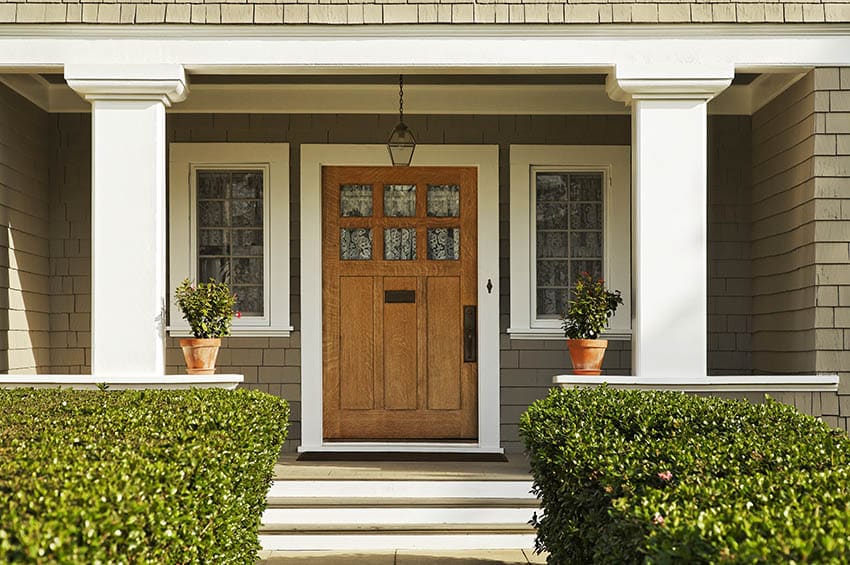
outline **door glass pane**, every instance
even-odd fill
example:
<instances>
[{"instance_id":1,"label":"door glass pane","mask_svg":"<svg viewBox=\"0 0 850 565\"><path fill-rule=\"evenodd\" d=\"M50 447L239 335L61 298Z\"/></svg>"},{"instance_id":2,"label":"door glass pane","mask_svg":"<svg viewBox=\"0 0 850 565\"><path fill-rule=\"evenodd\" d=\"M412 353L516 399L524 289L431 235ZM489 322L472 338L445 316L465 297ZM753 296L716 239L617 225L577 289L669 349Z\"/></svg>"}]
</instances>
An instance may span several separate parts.
<instances>
[{"instance_id":1,"label":"door glass pane","mask_svg":"<svg viewBox=\"0 0 850 565\"><path fill-rule=\"evenodd\" d=\"M458 260L460 253L460 228L428 228L428 259L433 260Z\"/></svg>"},{"instance_id":2,"label":"door glass pane","mask_svg":"<svg viewBox=\"0 0 850 565\"><path fill-rule=\"evenodd\" d=\"M340 186L340 215L344 217L370 217L373 213L372 185L349 184Z\"/></svg>"},{"instance_id":3,"label":"door glass pane","mask_svg":"<svg viewBox=\"0 0 850 565\"><path fill-rule=\"evenodd\" d=\"M341 260L370 260L372 257L372 242L373 238L371 229L363 228L341 228L340 253Z\"/></svg>"},{"instance_id":4,"label":"door glass pane","mask_svg":"<svg viewBox=\"0 0 850 565\"><path fill-rule=\"evenodd\" d=\"M427 189L427 215L430 217L459 217L459 193L460 187L457 185L429 185Z\"/></svg>"},{"instance_id":5,"label":"door glass pane","mask_svg":"<svg viewBox=\"0 0 850 565\"><path fill-rule=\"evenodd\" d=\"M415 228L388 228L384 230L384 260L416 260L416 232Z\"/></svg>"},{"instance_id":6,"label":"door glass pane","mask_svg":"<svg viewBox=\"0 0 850 565\"><path fill-rule=\"evenodd\" d=\"M412 217L416 215L416 185L384 185L384 217Z\"/></svg>"},{"instance_id":7,"label":"door glass pane","mask_svg":"<svg viewBox=\"0 0 850 565\"><path fill-rule=\"evenodd\" d=\"M210 278L228 283L237 296L236 309L246 316L263 315L264 253L263 170L198 170L196 174L196 184L198 227L198 281L206 283Z\"/></svg>"}]
</instances>

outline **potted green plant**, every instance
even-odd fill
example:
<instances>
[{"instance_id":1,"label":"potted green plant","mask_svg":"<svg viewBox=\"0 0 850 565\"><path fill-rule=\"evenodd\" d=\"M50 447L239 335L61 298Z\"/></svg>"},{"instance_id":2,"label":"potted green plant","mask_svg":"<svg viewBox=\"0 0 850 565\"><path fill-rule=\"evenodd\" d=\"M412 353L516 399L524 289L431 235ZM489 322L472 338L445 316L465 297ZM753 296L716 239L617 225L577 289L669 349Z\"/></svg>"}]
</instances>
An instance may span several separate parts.
<instances>
[{"instance_id":1,"label":"potted green plant","mask_svg":"<svg viewBox=\"0 0 850 565\"><path fill-rule=\"evenodd\" d=\"M596 279L586 272L582 272L576 284L573 298L569 301L568 308L562 319L562 327L568 340L568 345L574 373L580 375L599 375L608 341L597 338L607 326L609 319L623 302L620 290L610 291L605 287L604 279Z\"/></svg>"},{"instance_id":2,"label":"potted green plant","mask_svg":"<svg viewBox=\"0 0 850 565\"><path fill-rule=\"evenodd\" d=\"M193 284L187 277L178 288L175 294L176 303L189 324L194 337L179 340L183 352L189 374L214 374L215 364L221 343L221 337L229 336L236 297L225 282L218 282L212 279L207 283Z\"/></svg>"}]
</instances>

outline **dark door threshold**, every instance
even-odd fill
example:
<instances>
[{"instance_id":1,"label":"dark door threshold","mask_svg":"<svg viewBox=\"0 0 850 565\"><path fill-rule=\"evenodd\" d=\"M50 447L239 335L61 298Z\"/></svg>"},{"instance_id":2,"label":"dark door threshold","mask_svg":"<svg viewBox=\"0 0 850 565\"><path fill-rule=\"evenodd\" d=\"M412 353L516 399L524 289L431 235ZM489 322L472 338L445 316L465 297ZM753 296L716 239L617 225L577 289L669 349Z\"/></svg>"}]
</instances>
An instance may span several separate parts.
<instances>
[{"instance_id":1,"label":"dark door threshold","mask_svg":"<svg viewBox=\"0 0 850 565\"><path fill-rule=\"evenodd\" d=\"M330 461L347 462L370 461L394 461L417 462L508 462L507 456L500 453L474 453L404 452L344 452L316 451L314 452L303 452L298 456L297 461Z\"/></svg>"}]
</instances>

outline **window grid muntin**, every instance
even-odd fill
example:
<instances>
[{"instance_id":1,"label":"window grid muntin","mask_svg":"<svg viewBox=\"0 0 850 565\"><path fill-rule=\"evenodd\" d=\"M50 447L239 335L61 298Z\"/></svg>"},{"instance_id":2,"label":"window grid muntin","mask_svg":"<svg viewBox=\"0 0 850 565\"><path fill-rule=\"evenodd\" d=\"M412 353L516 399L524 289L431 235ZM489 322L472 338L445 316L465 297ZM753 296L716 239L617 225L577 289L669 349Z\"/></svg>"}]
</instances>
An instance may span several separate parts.
<instances>
[{"instance_id":1,"label":"window grid muntin","mask_svg":"<svg viewBox=\"0 0 850 565\"><path fill-rule=\"evenodd\" d=\"M236 309L245 317L263 317L267 308L266 274L267 270L267 219L268 173L267 168L212 166L210 167L196 167L195 172L195 202L197 213L197 247L196 260L197 278L199 282L206 282L210 274L202 267L204 260L224 260L226 265L224 272L219 272L216 280L226 280L237 297ZM234 175L251 174L260 176L258 191L255 197L234 196ZM260 232L259 254L254 250L248 253L233 253L234 233ZM202 175L227 175L224 192L216 197L207 197L201 194L200 184ZM225 253L202 253L202 235L204 231L222 231ZM223 221L218 225L204 225L201 210L202 202L221 203ZM254 224L234 226L234 202L254 204ZM256 280L252 282L234 281L234 274L243 270L235 265L247 264L248 273L252 271ZM258 308L252 308L245 303L244 296L254 296Z\"/></svg>"},{"instance_id":2,"label":"window grid muntin","mask_svg":"<svg viewBox=\"0 0 850 565\"><path fill-rule=\"evenodd\" d=\"M533 290L531 298L533 318L539 320L558 320L566 309L566 303L574 288L575 281L579 273L586 270L597 277L604 277L605 248L605 190L607 181L606 170L598 168L570 167L532 167L532 190L531 222L532 226L531 251L532 259L530 267L532 272ZM557 228L549 225L538 229L538 210L540 202L563 203L565 227ZM567 176L563 197L538 200L538 178L542 175ZM598 177L598 200L580 199L572 199L571 178L578 177ZM590 234L598 236L599 244L598 255L591 257L574 255L573 242L573 234ZM585 205L595 205L597 226L590 228L573 228L573 207L577 209ZM563 234L563 245L567 251L562 255L540 256L539 242L541 234L550 239L552 235ZM557 267L553 267L554 276L561 278L553 284L540 285L539 267L546 263L558 264L561 268L566 267L566 273L559 272ZM547 294L555 297L555 312L547 313L540 313L540 299Z\"/></svg>"}]
</instances>

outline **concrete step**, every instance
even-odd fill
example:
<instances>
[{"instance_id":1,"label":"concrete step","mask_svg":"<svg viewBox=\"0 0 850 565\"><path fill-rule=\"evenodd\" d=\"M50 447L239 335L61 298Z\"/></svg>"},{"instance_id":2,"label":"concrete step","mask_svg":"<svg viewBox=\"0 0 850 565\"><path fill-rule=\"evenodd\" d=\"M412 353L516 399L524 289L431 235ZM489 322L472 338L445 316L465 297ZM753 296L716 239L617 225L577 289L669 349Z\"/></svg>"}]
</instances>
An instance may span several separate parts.
<instances>
[{"instance_id":1,"label":"concrete step","mask_svg":"<svg viewBox=\"0 0 850 565\"><path fill-rule=\"evenodd\" d=\"M260 540L264 550L319 550L466 549L516 549L534 547L534 530L528 523L537 507L537 499L530 493L531 481L373 480L276 480L270 489L260 531Z\"/></svg>"}]
</instances>

